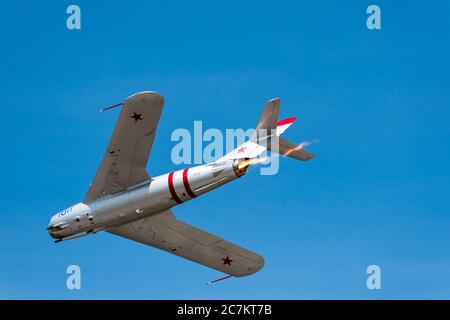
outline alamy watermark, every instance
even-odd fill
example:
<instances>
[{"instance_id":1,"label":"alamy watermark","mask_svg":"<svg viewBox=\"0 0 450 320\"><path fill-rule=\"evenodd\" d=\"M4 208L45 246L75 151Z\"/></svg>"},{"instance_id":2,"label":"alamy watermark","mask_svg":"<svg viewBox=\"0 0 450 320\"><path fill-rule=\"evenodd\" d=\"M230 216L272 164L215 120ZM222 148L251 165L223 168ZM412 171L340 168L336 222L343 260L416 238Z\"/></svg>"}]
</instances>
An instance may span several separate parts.
<instances>
[{"instance_id":1,"label":"alamy watermark","mask_svg":"<svg viewBox=\"0 0 450 320\"><path fill-rule=\"evenodd\" d=\"M369 30L380 30L381 28L381 8L377 5L372 4L367 7L366 13L369 14L369 15L366 21L366 25Z\"/></svg>"},{"instance_id":2,"label":"alamy watermark","mask_svg":"<svg viewBox=\"0 0 450 320\"><path fill-rule=\"evenodd\" d=\"M66 10L66 13L69 15L66 20L66 27L70 30L80 30L81 28L81 10L79 6L77 5L69 5Z\"/></svg>"},{"instance_id":3,"label":"alamy watermark","mask_svg":"<svg viewBox=\"0 0 450 320\"><path fill-rule=\"evenodd\" d=\"M66 288L69 290L81 290L81 268L77 265L69 265L66 270L66 273L69 275L66 280Z\"/></svg>"},{"instance_id":4,"label":"alamy watermark","mask_svg":"<svg viewBox=\"0 0 450 320\"><path fill-rule=\"evenodd\" d=\"M380 290L381 288L381 268L377 265L369 265L366 270L366 273L370 275L369 276L366 281L366 285L369 290Z\"/></svg>"}]
</instances>

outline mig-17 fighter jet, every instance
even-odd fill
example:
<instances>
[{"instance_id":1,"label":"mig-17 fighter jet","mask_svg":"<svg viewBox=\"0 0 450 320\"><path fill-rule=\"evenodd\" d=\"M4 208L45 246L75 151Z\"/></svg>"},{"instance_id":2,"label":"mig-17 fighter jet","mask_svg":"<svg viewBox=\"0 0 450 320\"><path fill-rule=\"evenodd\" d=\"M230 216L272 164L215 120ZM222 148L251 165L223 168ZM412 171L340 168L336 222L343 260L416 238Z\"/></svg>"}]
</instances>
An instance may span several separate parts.
<instances>
[{"instance_id":1,"label":"mig-17 fighter jet","mask_svg":"<svg viewBox=\"0 0 450 320\"><path fill-rule=\"evenodd\" d=\"M280 99L272 99L267 102L252 138L213 163L183 169L155 177L151 177L146 170L147 161L156 135L156 130L164 104L164 98L156 92L142 92L131 96L121 103L122 110L105 154L92 183L83 201L63 210L51 217L48 226L48 233L58 242L98 232L103 230L168 252L220 271L232 276L245 276L255 273L263 267L264 263L263 257L253 252L177 219L171 208L209 192L246 174L247 168L256 162L257 157L267 150L300 160L310 160L314 156L300 145L294 145L280 136L296 119L290 118L278 121Z\"/></svg>"}]
</instances>

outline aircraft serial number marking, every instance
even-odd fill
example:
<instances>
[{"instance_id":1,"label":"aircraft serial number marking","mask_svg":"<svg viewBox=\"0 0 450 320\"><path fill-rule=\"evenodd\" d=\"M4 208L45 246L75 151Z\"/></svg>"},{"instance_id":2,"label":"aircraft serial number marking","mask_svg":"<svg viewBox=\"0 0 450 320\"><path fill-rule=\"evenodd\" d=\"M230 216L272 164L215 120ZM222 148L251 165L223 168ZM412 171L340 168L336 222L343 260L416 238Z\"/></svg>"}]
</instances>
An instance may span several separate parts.
<instances>
[{"instance_id":1,"label":"aircraft serial number marking","mask_svg":"<svg viewBox=\"0 0 450 320\"><path fill-rule=\"evenodd\" d=\"M73 207L71 207L66 209L65 209L59 212L58 213L58 217L64 216L66 214L71 212Z\"/></svg>"}]
</instances>

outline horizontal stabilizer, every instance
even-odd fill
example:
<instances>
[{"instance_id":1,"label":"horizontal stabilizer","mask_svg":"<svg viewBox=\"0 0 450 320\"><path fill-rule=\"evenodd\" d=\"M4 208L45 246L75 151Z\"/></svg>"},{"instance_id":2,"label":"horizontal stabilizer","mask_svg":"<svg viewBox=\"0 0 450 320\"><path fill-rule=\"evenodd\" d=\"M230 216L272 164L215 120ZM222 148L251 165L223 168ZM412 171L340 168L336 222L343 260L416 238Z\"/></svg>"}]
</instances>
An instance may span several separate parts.
<instances>
[{"instance_id":1,"label":"horizontal stabilizer","mask_svg":"<svg viewBox=\"0 0 450 320\"><path fill-rule=\"evenodd\" d=\"M296 145L292 143L281 137L276 138L272 136L272 143L267 144L267 149L273 152L275 152L286 157L290 157L299 160L306 161L314 158L314 155L303 148L305 144Z\"/></svg>"}]
</instances>

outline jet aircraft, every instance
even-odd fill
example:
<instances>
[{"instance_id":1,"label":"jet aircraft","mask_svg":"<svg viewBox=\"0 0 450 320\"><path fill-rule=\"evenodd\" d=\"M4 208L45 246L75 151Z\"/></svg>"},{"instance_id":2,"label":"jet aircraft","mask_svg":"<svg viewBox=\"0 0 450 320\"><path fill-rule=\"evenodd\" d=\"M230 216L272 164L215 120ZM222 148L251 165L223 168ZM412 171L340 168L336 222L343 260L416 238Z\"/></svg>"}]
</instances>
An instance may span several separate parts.
<instances>
[{"instance_id":1,"label":"jet aircraft","mask_svg":"<svg viewBox=\"0 0 450 320\"><path fill-rule=\"evenodd\" d=\"M296 159L305 161L313 158L313 154L305 150L303 145L295 145L280 136L297 118L289 118L278 121L280 101L277 97L267 102L251 139L212 163L186 168L154 177L150 176L146 170L147 161L156 135L156 130L164 104L164 98L156 92L147 91L134 94L121 103L121 112L103 159L86 195L82 201L52 216L47 227L50 236L58 242L104 231L160 249L217 270L232 276L246 276L258 271L264 266L264 258L260 255L193 226L176 218L171 208L209 192L246 174L248 167L258 162L258 156L267 150Z\"/></svg>"}]
</instances>

